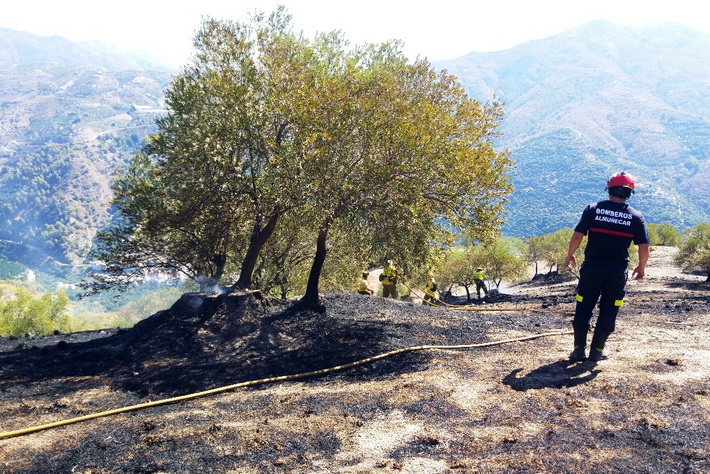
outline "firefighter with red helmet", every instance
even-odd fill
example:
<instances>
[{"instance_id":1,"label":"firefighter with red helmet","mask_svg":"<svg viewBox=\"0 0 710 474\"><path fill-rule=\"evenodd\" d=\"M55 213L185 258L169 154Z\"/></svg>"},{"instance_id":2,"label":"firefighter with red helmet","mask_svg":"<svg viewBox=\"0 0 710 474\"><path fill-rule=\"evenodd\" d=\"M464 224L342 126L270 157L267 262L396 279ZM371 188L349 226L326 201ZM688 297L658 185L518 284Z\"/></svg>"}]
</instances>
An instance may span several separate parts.
<instances>
[{"instance_id":1,"label":"firefighter with red helmet","mask_svg":"<svg viewBox=\"0 0 710 474\"><path fill-rule=\"evenodd\" d=\"M628 274L629 248L632 241L638 246L638 264L632 272L632 279L642 279L645 275L645 269L649 254L649 236L644 215L626 203L635 190L635 182L628 174L621 172L611 176L605 185L610 199L589 205L585 208L570 240L565 264L569 269L576 265L575 253L586 234L587 243L577 288L575 316L572 323L574 331L574 348L569 358L577 361L586 360L585 352L587 337L594 308L599 301L598 314L588 359L595 362L608 357L603 351L608 337L615 329L616 318L623 301Z\"/></svg>"}]
</instances>

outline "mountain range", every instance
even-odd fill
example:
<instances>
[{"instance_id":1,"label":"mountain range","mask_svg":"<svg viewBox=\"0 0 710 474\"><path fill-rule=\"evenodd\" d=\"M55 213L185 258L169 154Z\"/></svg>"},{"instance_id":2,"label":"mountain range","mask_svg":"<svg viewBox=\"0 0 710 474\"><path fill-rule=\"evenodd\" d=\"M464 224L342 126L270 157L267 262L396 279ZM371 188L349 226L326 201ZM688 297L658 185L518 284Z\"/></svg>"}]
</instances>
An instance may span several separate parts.
<instances>
[{"instance_id":1,"label":"mountain range","mask_svg":"<svg viewBox=\"0 0 710 474\"><path fill-rule=\"evenodd\" d=\"M102 45L74 43L59 37L43 37L0 28L0 256L34 266L47 259L78 264L85 258L96 230L109 220L108 203L111 198L110 182L115 174L144 143L144 137L153 130L155 117L164 112L163 94L170 77L170 72L146 69L146 64Z\"/></svg>"},{"instance_id":2,"label":"mountain range","mask_svg":"<svg viewBox=\"0 0 710 474\"><path fill-rule=\"evenodd\" d=\"M614 171L627 171L635 177L639 187L630 202L644 212L650 222L670 222L681 229L709 219L710 210L710 36L682 25L670 23L644 27L627 27L604 21L596 21L552 37L530 42L499 52L469 54L455 60L435 62L436 66L456 75L471 96L483 101L500 100L506 105L498 146L509 149L516 164L512 179L516 189L510 200L504 233L516 236L539 235L575 225L584 204L604 198L605 182Z\"/></svg>"},{"instance_id":3,"label":"mountain range","mask_svg":"<svg viewBox=\"0 0 710 474\"><path fill-rule=\"evenodd\" d=\"M482 102L503 101L505 113L496 147L509 150L516 165L510 174L515 188L507 207L504 234L522 237L539 235L575 225L584 204L604 198L605 181L614 171L628 171L639 183L631 204L643 211L650 222L670 222L681 229L710 219L710 36L681 25L669 24L630 28L607 22L593 22L561 34L497 52L469 54L453 60L432 62L433 66L456 75L471 96ZM118 170L140 149L157 116L165 111L163 95L172 73L154 62L93 43L74 43L59 37L48 38L0 28L0 255L12 259L51 257L59 261L77 263L85 258L94 232L109 220L110 181Z\"/></svg>"}]
</instances>

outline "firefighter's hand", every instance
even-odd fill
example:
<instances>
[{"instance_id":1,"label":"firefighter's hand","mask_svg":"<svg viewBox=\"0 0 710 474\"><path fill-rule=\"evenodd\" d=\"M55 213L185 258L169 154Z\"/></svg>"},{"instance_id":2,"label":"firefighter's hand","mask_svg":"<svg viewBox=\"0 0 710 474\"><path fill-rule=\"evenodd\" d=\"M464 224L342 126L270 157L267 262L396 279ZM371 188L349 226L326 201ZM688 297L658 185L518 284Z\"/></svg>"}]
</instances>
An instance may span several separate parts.
<instances>
[{"instance_id":1,"label":"firefighter's hand","mask_svg":"<svg viewBox=\"0 0 710 474\"><path fill-rule=\"evenodd\" d=\"M645 274L645 268L639 267L641 266L637 266L633 271L632 275L632 279L635 280L640 280L644 278Z\"/></svg>"},{"instance_id":2,"label":"firefighter's hand","mask_svg":"<svg viewBox=\"0 0 710 474\"><path fill-rule=\"evenodd\" d=\"M572 270L575 266L576 268L576 258L573 256L575 255L571 255L566 258L566 259L564 264L567 269Z\"/></svg>"}]
</instances>

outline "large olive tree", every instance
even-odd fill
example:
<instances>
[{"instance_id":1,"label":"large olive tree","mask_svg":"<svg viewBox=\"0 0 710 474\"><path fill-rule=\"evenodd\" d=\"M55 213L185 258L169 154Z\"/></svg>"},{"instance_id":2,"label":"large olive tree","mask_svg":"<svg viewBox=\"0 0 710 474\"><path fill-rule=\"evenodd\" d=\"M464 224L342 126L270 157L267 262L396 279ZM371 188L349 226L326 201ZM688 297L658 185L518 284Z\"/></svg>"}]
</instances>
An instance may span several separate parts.
<instances>
[{"instance_id":1,"label":"large olive tree","mask_svg":"<svg viewBox=\"0 0 710 474\"><path fill-rule=\"evenodd\" d=\"M195 38L195 60L173 81L165 96L169 113L158 121L158 129L131 167L116 183L118 218L114 226L100 235L98 255L107 265L110 286L138 276L143 267L170 268L217 283L231 269L239 274L236 287L249 288L261 253L283 217L297 211L298 219L289 219L289 228L301 235L313 234L316 246L303 302L307 307L319 307L318 286L334 228L340 238L354 232L359 235L350 253L370 254L378 258L394 258L413 267L426 261L432 244L446 241L453 229L472 229L481 240L497 233L502 202L511 189L507 179L508 155L494 151L492 141L503 111L498 103L483 105L467 96L455 78L444 72L438 73L424 60L407 61L396 42L351 49L340 33L323 34L310 41L291 31L290 18L281 7L269 17L257 14L248 25L207 19Z\"/></svg>"},{"instance_id":2,"label":"large olive tree","mask_svg":"<svg viewBox=\"0 0 710 474\"><path fill-rule=\"evenodd\" d=\"M299 59L307 49L306 40L291 31L289 16L280 8L268 17L257 13L249 24L206 20L193 40L197 51L193 60L172 82L166 93L167 115L157 120L158 131L149 138L143 151L134 158L132 165L115 183L117 218L113 226L99 234L95 257L106 264L105 272L96 275L93 289L124 285L140 276L146 268L178 270L192 278L217 284L230 267L240 274L235 286L249 288L260 251L275 229L279 218L290 210L303 204L302 191L298 186L300 173L299 158L289 138L289 118L283 114L284 104L298 95L294 90L303 87L303 62Z\"/></svg>"}]
</instances>

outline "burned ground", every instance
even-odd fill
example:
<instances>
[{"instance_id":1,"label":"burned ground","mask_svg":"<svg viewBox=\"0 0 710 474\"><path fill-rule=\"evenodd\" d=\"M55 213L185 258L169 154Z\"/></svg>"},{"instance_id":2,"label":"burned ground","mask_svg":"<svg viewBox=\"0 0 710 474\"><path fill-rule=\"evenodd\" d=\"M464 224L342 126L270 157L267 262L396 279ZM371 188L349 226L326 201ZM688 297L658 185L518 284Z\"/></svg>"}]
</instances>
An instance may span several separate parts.
<instances>
[{"instance_id":1,"label":"burned ground","mask_svg":"<svg viewBox=\"0 0 710 474\"><path fill-rule=\"evenodd\" d=\"M642 472L709 472L710 350L707 345L710 317L710 288L701 275L684 274L670 264L670 249L658 248L652 251L648 279L630 283L616 332L609 339L612 358L598 363L567 361L572 335L554 335L532 340L461 350L426 350L407 352L353 368L303 380L265 384L87 421L0 440L0 472ZM570 329L574 282L537 281L521 285L488 304L435 309L418 304L343 293L327 293L325 313L296 311L289 302L269 300L255 292L218 295L186 295L171 308L152 316L130 329L0 341L0 431L7 432L111 409L266 377L306 372L347 363L403 347L481 343Z\"/></svg>"}]
</instances>

